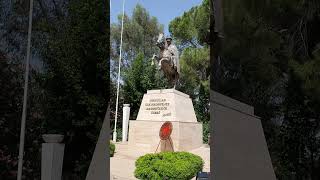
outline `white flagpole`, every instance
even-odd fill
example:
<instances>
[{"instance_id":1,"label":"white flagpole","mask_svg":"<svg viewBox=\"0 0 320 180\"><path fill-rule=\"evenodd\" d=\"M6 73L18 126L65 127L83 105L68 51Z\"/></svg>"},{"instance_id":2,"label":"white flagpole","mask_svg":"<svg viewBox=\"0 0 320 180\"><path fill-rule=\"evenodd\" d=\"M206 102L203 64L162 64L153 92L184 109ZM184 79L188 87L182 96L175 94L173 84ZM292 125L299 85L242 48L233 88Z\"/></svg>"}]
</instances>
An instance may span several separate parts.
<instances>
[{"instance_id":1,"label":"white flagpole","mask_svg":"<svg viewBox=\"0 0 320 180\"><path fill-rule=\"evenodd\" d=\"M33 0L30 0L29 20L28 32L27 51L27 57L25 67L26 65L25 76L24 90L23 105L23 109L21 123L20 141L19 150L19 155L18 160L19 158L18 165L18 171L17 180L21 180L22 176L23 160L24 147L25 135L26 118L27 98L28 89L29 71L30 51L31 46L31 42L32 24L33 4Z\"/></svg>"},{"instance_id":2,"label":"white flagpole","mask_svg":"<svg viewBox=\"0 0 320 180\"><path fill-rule=\"evenodd\" d=\"M116 130L117 122L118 106L119 95L120 79L121 60L122 52L122 47L123 31L124 14L125 0L123 0L123 14L122 18L121 33L120 50L119 63L118 74L117 91L116 106L115 119L115 123L113 135L113 141L116 142L116 138L117 134Z\"/></svg>"}]
</instances>

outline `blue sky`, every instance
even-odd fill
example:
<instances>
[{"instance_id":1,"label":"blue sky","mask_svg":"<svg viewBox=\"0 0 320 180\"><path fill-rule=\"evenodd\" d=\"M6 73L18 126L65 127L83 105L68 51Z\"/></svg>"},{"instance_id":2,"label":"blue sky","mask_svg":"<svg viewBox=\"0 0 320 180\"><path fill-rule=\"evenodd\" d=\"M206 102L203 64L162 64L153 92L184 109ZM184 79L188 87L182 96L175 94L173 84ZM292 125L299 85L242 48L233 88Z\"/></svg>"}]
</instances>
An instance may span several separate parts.
<instances>
[{"instance_id":1,"label":"blue sky","mask_svg":"<svg viewBox=\"0 0 320 180\"><path fill-rule=\"evenodd\" d=\"M159 22L159 23L164 25L164 32L167 36L168 34L168 26L171 20L178 16L182 16L183 12L189 10L191 7L196 6L201 4L202 0L125 0L125 13L131 16L133 10L137 3L141 4L148 11L151 16L156 16ZM111 23L117 22L117 16L122 13L122 6L123 0L110 0L111 4L110 19Z\"/></svg>"}]
</instances>

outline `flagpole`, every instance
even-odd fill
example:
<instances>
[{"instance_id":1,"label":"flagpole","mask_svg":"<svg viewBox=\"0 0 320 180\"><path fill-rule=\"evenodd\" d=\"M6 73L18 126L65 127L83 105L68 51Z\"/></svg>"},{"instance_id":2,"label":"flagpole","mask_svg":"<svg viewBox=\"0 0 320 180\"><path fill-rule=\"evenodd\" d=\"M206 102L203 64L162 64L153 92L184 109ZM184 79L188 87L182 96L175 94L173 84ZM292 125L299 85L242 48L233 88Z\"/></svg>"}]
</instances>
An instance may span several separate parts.
<instances>
[{"instance_id":1,"label":"flagpole","mask_svg":"<svg viewBox=\"0 0 320 180\"><path fill-rule=\"evenodd\" d=\"M33 0L30 0L29 20L28 32L27 49L27 57L25 67L26 65L25 76L24 90L23 105L23 109L21 121L20 141L19 150L19 155L18 160L19 158L18 165L18 171L17 180L21 180L22 176L23 160L24 147L25 135L26 117L27 99L28 88L29 72L30 51L31 45L32 22L33 6Z\"/></svg>"},{"instance_id":2,"label":"flagpole","mask_svg":"<svg viewBox=\"0 0 320 180\"><path fill-rule=\"evenodd\" d=\"M116 106L115 119L115 123L113 135L113 141L116 142L117 133L116 130L117 122L118 106L119 96L120 80L120 74L121 64L122 48L123 31L124 14L125 0L123 0L123 13L122 18L121 33L120 50L119 62L118 75L117 89Z\"/></svg>"}]
</instances>

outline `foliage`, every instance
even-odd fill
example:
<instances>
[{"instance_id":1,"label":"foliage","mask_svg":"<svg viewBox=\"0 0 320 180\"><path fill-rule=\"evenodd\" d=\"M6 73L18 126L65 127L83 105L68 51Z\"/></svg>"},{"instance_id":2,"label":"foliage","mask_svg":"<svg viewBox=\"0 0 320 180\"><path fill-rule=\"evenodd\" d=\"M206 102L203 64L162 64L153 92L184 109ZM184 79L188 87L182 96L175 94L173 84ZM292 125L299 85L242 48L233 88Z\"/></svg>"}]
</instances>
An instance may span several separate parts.
<instances>
[{"instance_id":1,"label":"foliage","mask_svg":"<svg viewBox=\"0 0 320 180\"><path fill-rule=\"evenodd\" d=\"M194 48L187 48L184 49L180 59L181 69L181 81L180 79L181 85L180 90L190 95L193 99L194 106L198 121L201 122L207 122L210 120L209 99L209 78L208 74L209 70L209 50L206 48L202 48L198 49Z\"/></svg>"},{"instance_id":2,"label":"foliage","mask_svg":"<svg viewBox=\"0 0 320 180\"><path fill-rule=\"evenodd\" d=\"M208 122L203 122L203 126L202 124L203 128L203 143L209 144L207 143L209 143L210 129L210 121L206 121Z\"/></svg>"},{"instance_id":3,"label":"foliage","mask_svg":"<svg viewBox=\"0 0 320 180\"><path fill-rule=\"evenodd\" d=\"M47 27L54 26L46 33L47 37L45 41L41 42L43 46L38 48L44 64L44 70L35 76L43 89L46 97L41 101L42 105L43 119L43 133L54 132L65 134L65 139L66 147L65 151L64 176L71 178L84 178L88 168L105 113L109 99L109 65L107 60L109 56L108 29L107 18L103 1L78 1L70 0L68 3L66 17L57 19L56 24L52 24L44 18L42 24L37 27L41 30L45 31ZM60 27L54 27L57 23Z\"/></svg>"},{"instance_id":4,"label":"foliage","mask_svg":"<svg viewBox=\"0 0 320 180\"><path fill-rule=\"evenodd\" d=\"M134 10L131 18L125 16L124 26L123 53L123 63L121 79L123 83L121 87L120 98L120 103L130 103L131 107L131 118L135 119L137 115L143 95L148 90L155 88L167 88L166 80L161 73L158 73L154 66L151 66L151 60L152 54L159 51L155 44L155 39L162 30L162 25L159 25L154 17L150 18L149 14L141 5L137 5ZM209 50L205 43L208 32L204 36L203 32L208 31L208 21L209 12L208 1L204 1L201 5L193 8L180 17L176 17L170 24L169 30L178 46L182 52L180 58L181 71L180 80L181 85L178 88L178 90L188 94L193 98L197 117L200 122L209 122ZM120 39L120 15L118 24L113 24L111 28L112 58L112 62L116 60L118 52ZM115 98L110 100L115 103ZM110 83L113 85L116 83Z\"/></svg>"},{"instance_id":5,"label":"foliage","mask_svg":"<svg viewBox=\"0 0 320 180\"><path fill-rule=\"evenodd\" d=\"M149 12L139 4L137 4L132 13L131 18L126 14L124 18L123 39L123 47L122 52L124 67L126 67L131 64L131 63L136 57L140 52L143 53L146 58L151 58L153 53L158 52L158 47L155 46L155 40L160 32L163 32L163 25L159 25L157 18L150 16ZM119 58L119 53L121 30L121 22L122 14L118 16L118 24L111 24L111 34L110 41L112 50L111 51L111 60L116 62Z\"/></svg>"},{"instance_id":6,"label":"foliage","mask_svg":"<svg viewBox=\"0 0 320 180\"><path fill-rule=\"evenodd\" d=\"M115 148L115 144L110 141L109 148L110 153L110 157L113 157L114 156Z\"/></svg>"},{"instance_id":7,"label":"foliage","mask_svg":"<svg viewBox=\"0 0 320 180\"><path fill-rule=\"evenodd\" d=\"M223 3L224 21L224 37L220 57L216 61L214 84L215 90L246 103L254 106L256 115L261 118L273 165L278 179L319 179L319 163L320 149L318 135L320 118L319 111L318 68L318 46L320 40L319 35L315 32L319 31L319 2L313 1L298 1L276 0L258 2L250 0L241 1L237 0L233 1L228 0Z\"/></svg>"},{"instance_id":8,"label":"foliage","mask_svg":"<svg viewBox=\"0 0 320 180\"><path fill-rule=\"evenodd\" d=\"M182 90L186 93L191 95L195 95L198 93L197 90L199 91L200 85L202 83L205 87L208 82L209 66L209 49L207 48L185 48L182 53L180 57L181 75L181 90ZM206 88L206 92L210 89Z\"/></svg>"},{"instance_id":9,"label":"foliage","mask_svg":"<svg viewBox=\"0 0 320 180\"><path fill-rule=\"evenodd\" d=\"M181 16L176 18L169 23L169 30L181 51L180 59L181 73L180 80L181 86L179 90L190 95L193 100L195 110L198 121L204 123L204 126L208 127L208 123L210 119L209 102L209 84L210 68L209 49L207 44L209 35L209 12L210 12L208 0L204 0L199 6L196 6L187 11ZM206 144L207 142L207 137L210 129L203 127L203 139Z\"/></svg>"},{"instance_id":10,"label":"foliage","mask_svg":"<svg viewBox=\"0 0 320 180\"><path fill-rule=\"evenodd\" d=\"M210 13L209 4L209 0L204 0L201 5L193 7L188 11L184 12L185 13L181 16L176 18L170 22L169 26L169 30L172 35L174 39L178 39L179 43L182 47L190 46L194 47L198 47L205 44L207 41L208 36L209 38L209 11Z\"/></svg>"},{"instance_id":11,"label":"foliage","mask_svg":"<svg viewBox=\"0 0 320 180\"><path fill-rule=\"evenodd\" d=\"M118 126L117 127L117 139L116 137L117 141L122 141L122 127Z\"/></svg>"},{"instance_id":12,"label":"foliage","mask_svg":"<svg viewBox=\"0 0 320 180\"><path fill-rule=\"evenodd\" d=\"M303 88L306 93L311 99L313 101L320 101L320 84L318 83L320 79L319 71L320 65L320 42L316 47L316 48L313 52L313 59L301 64L298 62L294 61L290 61L290 64L295 71L295 72L300 79L303 80Z\"/></svg>"},{"instance_id":13,"label":"foliage","mask_svg":"<svg viewBox=\"0 0 320 180\"><path fill-rule=\"evenodd\" d=\"M202 170L204 162L199 156L186 152L161 152L163 153L151 154L147 154L138 158L136 161L135 177L139 179L168 179L177 180L192 179L198 172Z\"/></svg>"},{"instance_id":14,"label":"foliage","mask_svg":"<svg viewBox=\"0 0 320 180\"><path fill-rule=\"evenodd\" d=\"M19 140L22 109L23 89L23 75L24 69L21 64L12 59L15 58L4 53L0 49L0 82L1 86L0 95L0 129L1 133L0 138L1 143L0 148L0 179L12 179L16 178L18 159L18 146ZM41 128L39 125L39 120L41 116L41 113L37 112L38 108L37 100L40 95L37 90L37 83L30 77L29 86L28 111L26 119L27 119L27 124L25 142L24 169L23 175L27 178L40 176L41 155L39 152L41 145ZM34 72L32 68L30 70L30 75L33 76Z\"/></svg>"},{"instance_id":15,"label":"foliage","mask_svg":"<svg viewBox=\"0 0 320 180\"><path fill-rule=\"evenodd\" d=\"M18 142L18 133L19 121L21 113L22 106L20 102L22 98L21 92L22 88L20 86L21 80L18 75L19 70L16 65L10 63L5 54L0 51L0 82L1 86L0 93L0 105L1 109L0 114L0 131L2 132L0 136L1 145L0 146L0 179L10 178L14 178L14 172L11 170L17 167L17 153L12 153L16 150L15 144L10 143L10 141Z\"/></svg>"},{"instance_id":16,"label":"foliage","mask_svg":"<svg viewBox=\"0 0 320 180\"><path fill-rule=\"evenodd\" d=\"M153 86L155 78L154 76L159 76L154 69L150 67L151 59L153 54L158 52L159 48L155 46L155 40L160 32L163 32L163 25L160 25L156 17L150 16L149 12L139 4L137 4L132 13L131 17L125 14L124 21L122 48L121 71L120 79L123 83L121 81L119 96L119 104L128 103L132 103L131 113L133 119L136 115L139 107L136 101L142 101L136 97L143 97L140 95L146 92L145 87L134 89L127 88L129 87L135 88L136 84L134 82L132 85L126 86L125 82L132 81L139 82L142 77L136 74L143 71L136 70L135 73L128 74L129 70L133 70L133 66L140 68L148 68L148 70L144 69L145 74L144 77L147 88ZM118 19L118 23L111 24L110 33L111 52L110 53L110 73L110 82L111 90L113 89L110 100L111 104L111 119L114 119L116 96L116 89L119 57L121 30L121 21L122 13ZM135 61L139 56L139 52L143 57L143 62L147 64L139 64L138 62L133 65ZM119 107L118 116L118 120L121 116L122 112ZM133 94L133 97L127 96L129 94Z\"/></svg>"}]
</instances>

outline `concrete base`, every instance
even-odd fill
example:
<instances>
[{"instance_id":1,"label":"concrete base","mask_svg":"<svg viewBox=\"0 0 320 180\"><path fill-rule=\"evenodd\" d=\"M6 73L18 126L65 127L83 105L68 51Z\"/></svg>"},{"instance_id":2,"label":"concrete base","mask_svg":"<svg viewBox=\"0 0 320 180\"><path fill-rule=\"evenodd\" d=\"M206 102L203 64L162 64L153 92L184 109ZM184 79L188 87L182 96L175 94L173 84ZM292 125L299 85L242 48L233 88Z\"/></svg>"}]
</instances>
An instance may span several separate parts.
<instances>
[{"instance_id":1,"label":"concrete base","mask_svg":"<svg viewBox=\"0 0 320 180\"><path fill-rule=\"evenodd\" d=\"M162 125L165 121L151 121L133 120L129 121L129 140L128 142L130 146L140 148L139 150L145 152L149 152L154 153L157 149L157 153L161 151L171 150L171 144L169 141L165 142L166 141L160 141L159 132ZM194 149L201 147L203 143L202 138L202 123L194 122L183 122L171 121L173 126L173 130L171 135L171 139L173 146L174 151L186 151ZM157 148L159 144L158 151Z\"/></svg>"},{"instance_id":2,"label":"concrete base","mask_svg":"<svg viewBox=\"0 0 320 180\"><path fill-rule=\"evenodd\" d=\"M173 89L165 89L161 90L149 90L144 96L138 113L137 120L129 120L129 132L128 143L116 143L116 148L114 156L110 159L111 175L110 179L119 179L123 180L128 179L137 179L134 177L135 163L136 159L148 153L152 153L172 150L172 145L174 151L187 151L201 156L205 162L205 166L203 171L210 172L210 150L208 147L204 147L202 140L203 134L202 123L198 123L196 117L192 102L192 101L188 95ZM170 137L172 142L166 141L161 141L159 135L160 128L166 121L170 121L172 123L173 129Z\"/></svg>"}]
</instances>

